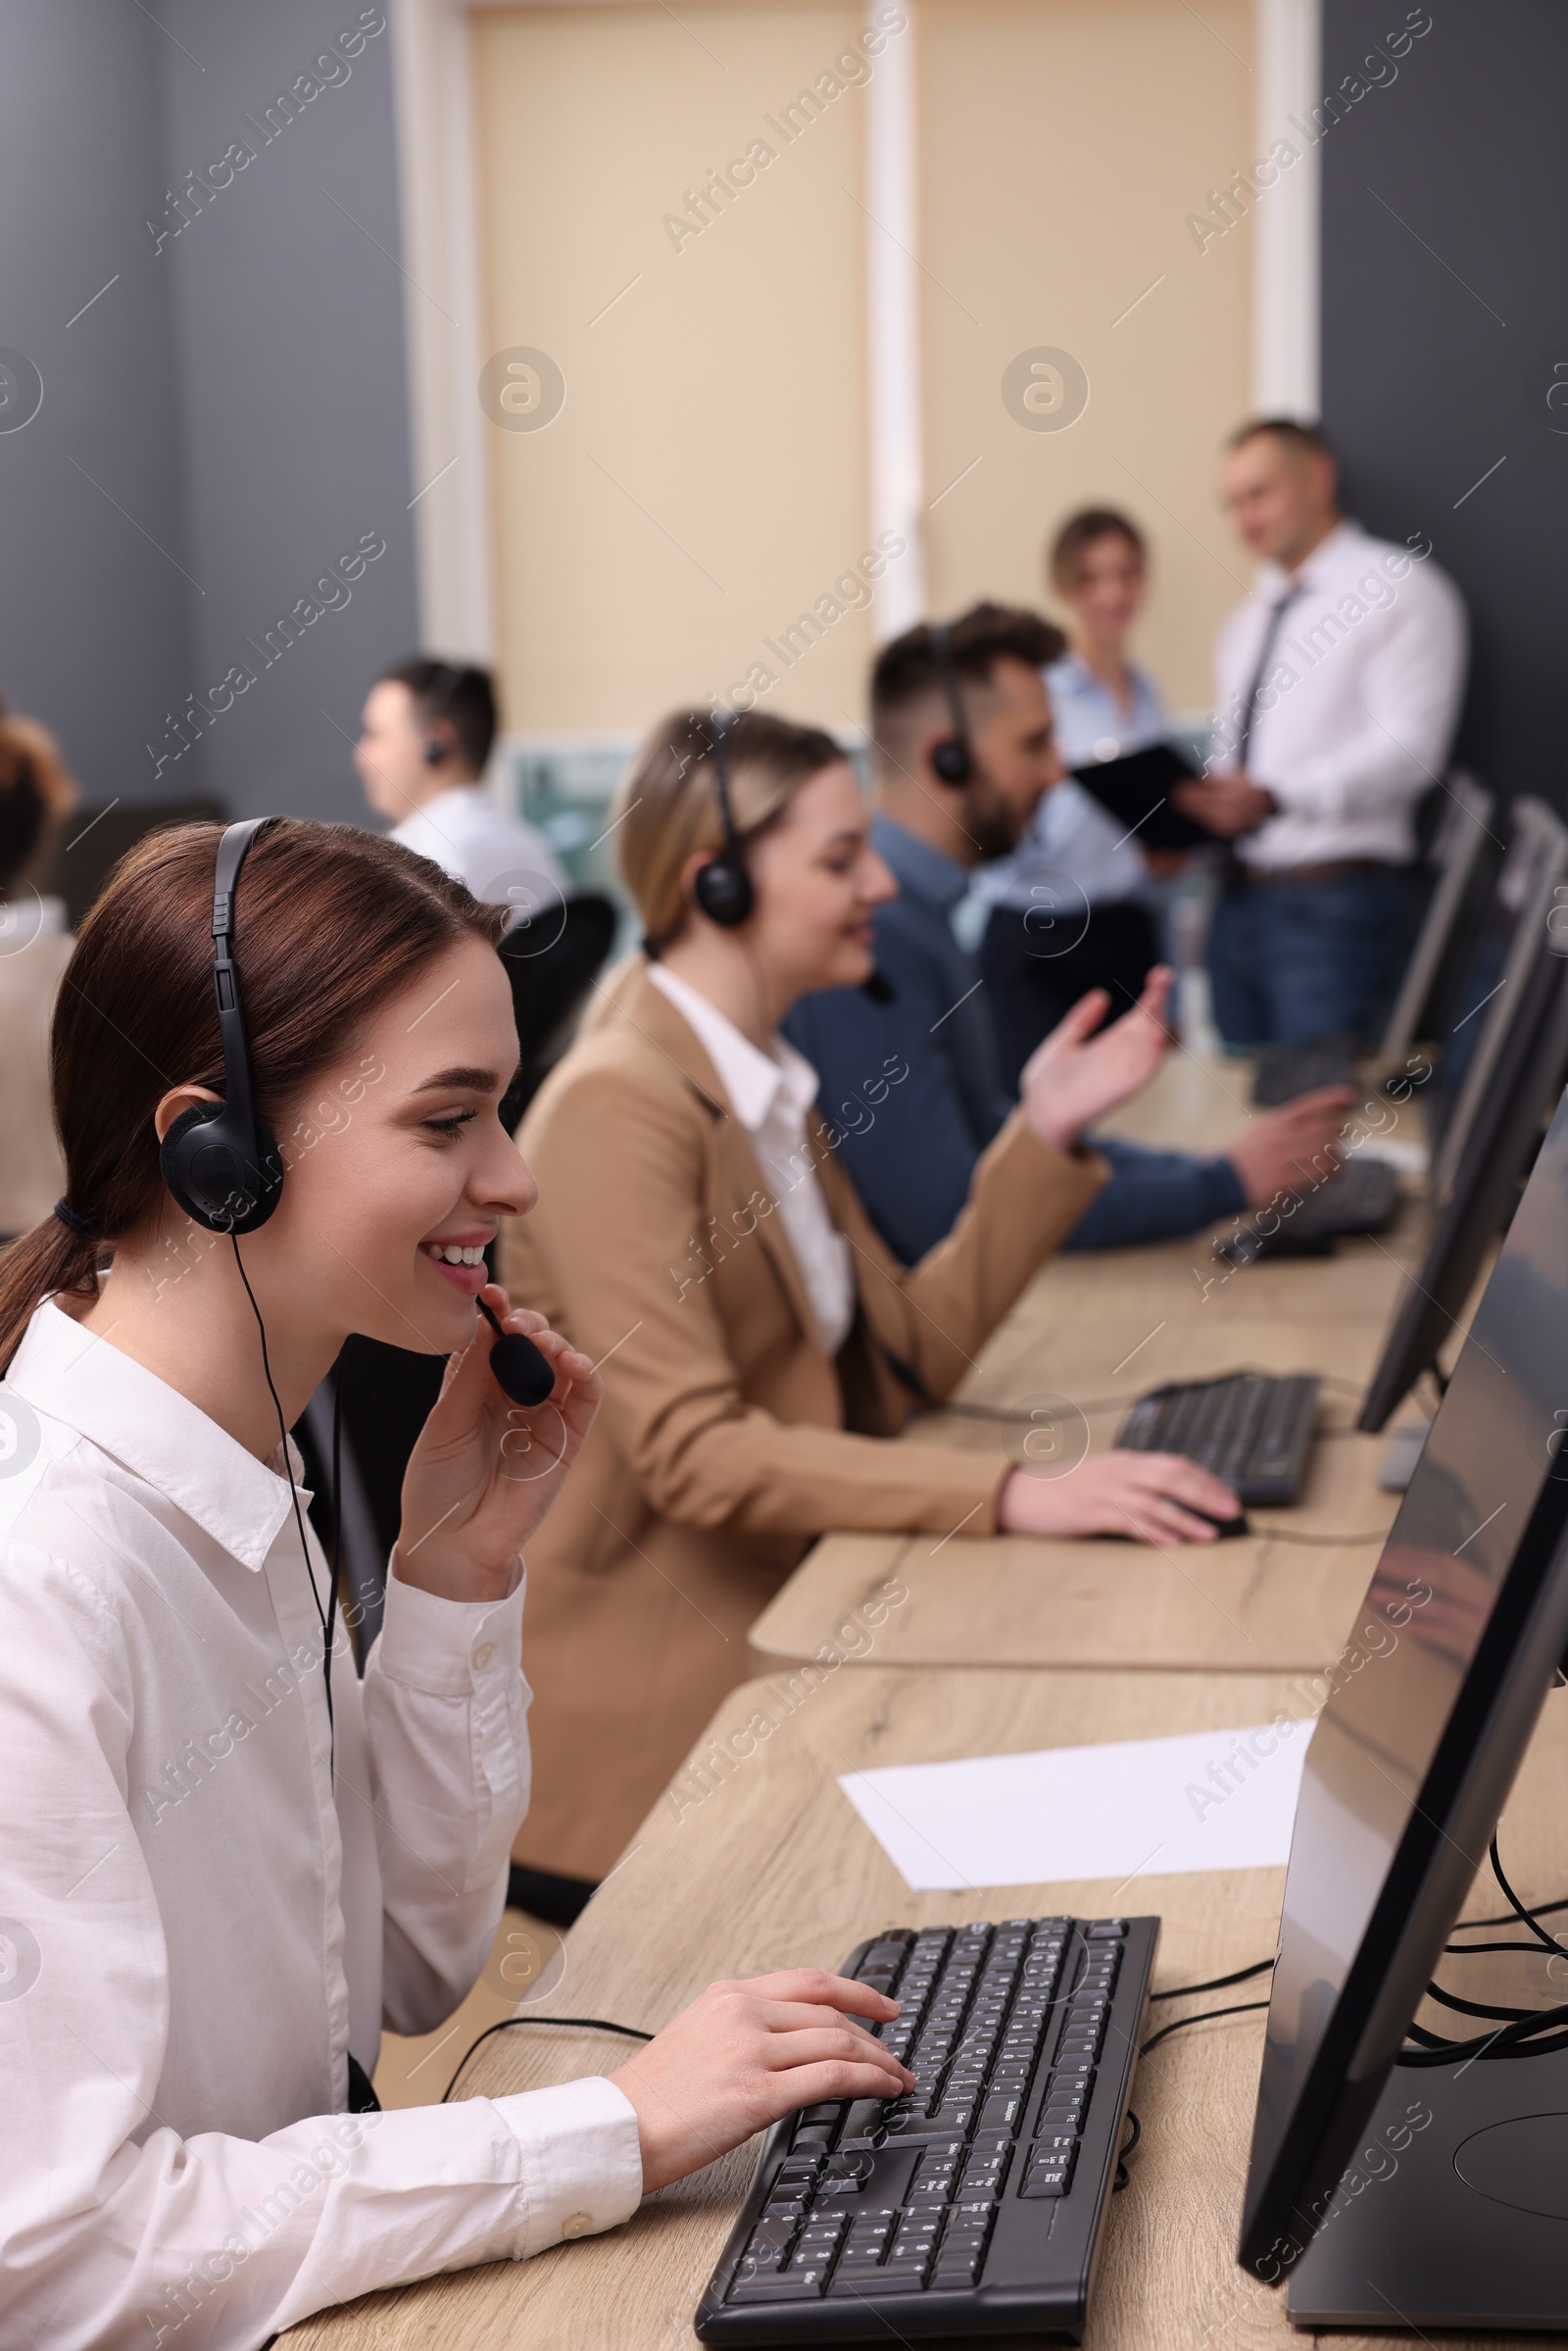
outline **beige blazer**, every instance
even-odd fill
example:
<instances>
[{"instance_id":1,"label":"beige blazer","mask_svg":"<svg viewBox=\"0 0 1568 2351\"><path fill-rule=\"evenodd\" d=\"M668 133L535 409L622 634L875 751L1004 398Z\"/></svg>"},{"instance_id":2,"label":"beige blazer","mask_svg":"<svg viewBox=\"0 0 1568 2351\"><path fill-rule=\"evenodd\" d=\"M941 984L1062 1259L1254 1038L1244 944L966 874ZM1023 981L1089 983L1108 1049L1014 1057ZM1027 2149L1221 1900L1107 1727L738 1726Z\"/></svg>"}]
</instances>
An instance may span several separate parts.
<instances>
[{"instance_id":1,"label":"beige blazer","mask_svg":"<svg viewBox=\"0 0 1568 2351\"><path fill-rule=\"evenodd\" d=\"M1102 1161L1046 1149L1015 1114L983 1155L955 1230L914 1268L904 1269L876 1235L819 1125L811 1143L831 1216L853 1247L858 1300L856 1323L835 1360L823 1351L789 1242L751 1147L695 1034L637 960L533 1102L517 1140L541 1186L535 1212L505 1227L499 1267L505 1284L602 1366L606 1403L559 1502L529 1547L524 1659L532 1688L533 1803L515 1856L542 1870L597 1880L609 1870L726 1692L748 1676L746 1632L815 1537L831 1529L992 1532L1007 1463L1002 1455L887 1442L907 1420L916 1392L894 1368L897 1357L935 1398L950 1393L1039 1264L1078 1220L1106 1173Z\"/></svg>"}]
</instances>

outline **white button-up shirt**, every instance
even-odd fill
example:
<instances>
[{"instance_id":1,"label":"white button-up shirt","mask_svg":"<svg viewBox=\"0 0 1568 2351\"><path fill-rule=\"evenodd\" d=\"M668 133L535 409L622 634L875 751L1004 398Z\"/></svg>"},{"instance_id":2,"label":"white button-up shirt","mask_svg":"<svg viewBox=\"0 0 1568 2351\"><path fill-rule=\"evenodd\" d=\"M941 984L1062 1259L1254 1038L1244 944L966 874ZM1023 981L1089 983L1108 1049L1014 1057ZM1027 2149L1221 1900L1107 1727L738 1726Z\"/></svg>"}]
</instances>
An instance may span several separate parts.
<instances>
[{"instance_id":1,"label":"white button-up shirt","mask_svg":"<svg viewBox=\"0 0 1568 2351\"><path fill-rule=\"evenodd\" d=\"M655 961L649 977L688 1022L711 1061L737 1119L748 1133L790 1242L824 1350L836 1356L854 1322L857 1300L852 1252L848 1239L833 1225L819 1179L807 1148L806 1114L819 1091L819 1074L785 1038L775 1035L766 1053L759 1050L737 1026L689 984Z\"/></svg>"},{"instance_id":2,"label":"white button-up shirt","mask_svg":"<svg viewBox=\"0 0 1568 2351\"><path fill-rule=\"evenodd\" d=\"M1423 793L1443 776L1464 686L1467 638L1464 609L1456 588L1433 562L1373 538L1348 520L1337 525L1292 578L1274 565L1263 565L1254 594L1224 622L1215 650L1216 732L1208 765L1215 771L1234 765L1249 693L1257 672L1271 614L1283 594L1295 590L1276 636L1265 680L1257 698L1245 766L1252 780L1271 791L1282 812L1235 844L1244 860L1259 868L1279 868L1355 858L1404 863L1414 856L1412 809Z\"/></svg>"},{"instance_id":3,"label":"white button-up shirt","mask_svg":"<svg viewBox=\"0 0 1568 2351\"><path fill-rule=\"evenodd\" d=\"M321 1635L284 1480L156 1377L48 1302L36 1312L0 1391L0 2340L54 2351L253 2346L322 2306L432 2273L534 2250L629 2217L642 2193L635 2111L609 2081L368 2116L345 2116L348 2050L370 2072L382 2025L422 2033L446 2017L474 1982L500 1921L510 1845L528 1800L527 1691L519 1667L522 1590L498 1604L455 1604L395 1581L362 1685L345 1641L334 1658L335 1785L321 1674ZM324 1599L325 1564L312 1535L312 1562Z\"/></svg>"},{"instance_id":4,"label":"white button-up shirt","mask_svg":"<svg viewBox=\"0 0 1568 2351\"><path fill-rule=\"evenodd\" d=\"M1049 890L1054 878L1065 873L1082 891L1089 905L1118 903L1142 896L1149 872L1140 845L1083 785L1070 776L1044 795L1017 849L1008 857L983 867L976 878L977 892L988 902L1027 911L1035 905L1036 886ZM1068 769L1113 759L1167 739L1171 728L1170 714L1156 687L1141 670L1131 671L1132 707L1124 709L1109 686L1071 652L1042 671L1053 709L1056 748Z\"/></svg>"},{"instance_id":5,"label":"white button-up shirt","mask_svg":"<svg viewBox=\"0 0 1568 2351\"><path fill-rule=\"evenodd\" d=\"M544 833L501 806L485 784L475 783L447 788L392 829L392 838L441 866L484 904L513 904L519 921L568 896L571 884Z\"/></svg>"}]
</instances>

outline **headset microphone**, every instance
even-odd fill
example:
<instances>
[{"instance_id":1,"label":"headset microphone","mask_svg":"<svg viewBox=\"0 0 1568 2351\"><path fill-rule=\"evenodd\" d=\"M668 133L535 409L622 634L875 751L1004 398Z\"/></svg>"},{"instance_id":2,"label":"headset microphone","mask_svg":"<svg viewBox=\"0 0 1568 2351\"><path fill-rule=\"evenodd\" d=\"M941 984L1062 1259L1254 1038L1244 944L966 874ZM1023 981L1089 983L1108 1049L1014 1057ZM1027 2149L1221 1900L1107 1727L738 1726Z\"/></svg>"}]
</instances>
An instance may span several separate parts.
<instances>
[{"instance_id":1,"label":"headset microphone","mask_svg":"<svg viewBox=\"0 0 1568 2351\"><path fill-rule=\"evenodd\" d=\"M556 1373L547 1358L523 1334L508 1333L482 1296L475 1301L498 1337L490 1351L489 1364L493 1375L513 1403L529 1408L544 1403L553 1393Z\"/></svg>"}]
</instances>

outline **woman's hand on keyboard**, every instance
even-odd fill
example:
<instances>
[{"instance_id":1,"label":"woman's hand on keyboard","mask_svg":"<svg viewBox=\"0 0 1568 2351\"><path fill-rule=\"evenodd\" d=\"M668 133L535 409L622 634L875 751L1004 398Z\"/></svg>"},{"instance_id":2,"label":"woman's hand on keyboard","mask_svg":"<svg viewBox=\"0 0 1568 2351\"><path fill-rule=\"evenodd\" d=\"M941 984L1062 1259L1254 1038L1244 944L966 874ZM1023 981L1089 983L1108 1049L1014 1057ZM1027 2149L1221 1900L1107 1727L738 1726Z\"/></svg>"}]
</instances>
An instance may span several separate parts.
<instances>
[{"instance_id":1,"label":"woman's hand on keyboard","mask_svg":"<svg viewBox=\"0 0 1568 2351\"><path fill-rule=\"evenodd\" d=\"M1050 1536L1122 1535L1152 1543L1215 1541L1214 1521L1227 1522L1242 1514L1236 1494L1214 1476L1182 1455L1118 1450L1088 1458L1069 1473L1048 1477L1016 1469L1002 1488L998 1516L1002 1531Z\"/></svg>"},{"instance_id":2,"label":"woman's hand on keyboard","mask_svg":"<svg viewBox=\"0 0 1568 2351\"><path fill-rule=\"evenodd\" d=\"M853 2018L878 2024L898 2014L898 2004L870 1987L817 1969L798 1969L747 1981L715 1983L611 2078L637 2111L646 2193L689 2175L800 2107L828 2100L896 2097L913 2086L913 2076Z\"/></svg>"}]
</instances>

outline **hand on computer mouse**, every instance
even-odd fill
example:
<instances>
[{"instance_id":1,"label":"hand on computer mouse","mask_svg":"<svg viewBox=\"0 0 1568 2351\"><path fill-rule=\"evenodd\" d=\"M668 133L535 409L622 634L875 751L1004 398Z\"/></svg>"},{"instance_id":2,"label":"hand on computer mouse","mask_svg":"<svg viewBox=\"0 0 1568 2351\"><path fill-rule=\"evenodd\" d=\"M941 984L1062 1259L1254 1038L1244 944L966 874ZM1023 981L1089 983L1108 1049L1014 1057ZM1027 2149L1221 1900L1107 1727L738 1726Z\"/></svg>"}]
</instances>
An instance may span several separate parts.
<instances>
[{"instance_id":1,"label":"hand on computer mouse","mask_svg":"<svg viewBox=\"0 0 1568 2351\"><path fill-rule=\"evenodd\" d=\"M1339 1166L1334 1145L1357 1097L1354 1088L1335 1086L1311 1091L1253 1118L1245 1134L1224 1153L1242 1184L1249 1209L1262 1208L1282 1196L1318 1185Z\"/></svg>"},{"instance_id":2,"label":"hand on computer mouse","mask_svg":"<svg viewBox=\"0 0 1568 2351\"><path fill-rule=\"evenodd\" d=\"M1121 1535L1152 1543L1216 1541L1216 1525L1239 1517L1242 1507L1235 1494L1218 1479L1182 1455L1116 1450L1084 1460L1076 1470L1052 1478L1016 1470L1003 1486L997 1518L1002 1531L1041 1536Z\"/></svg>"},{"instance_id":3,"label":"hand on computer mouse","mask_svg":"<svg viewBox=\"0 0 1568 2351\"><path fill-rule=\"evenodd\" d=\"M797 1969L747 1981L714 1983L611 2078L637 2111L646 2193L695 2172L799 2107L826 2100L897 2097L913 2086L913 2078L868 2031L851 2020L858 2015L873 2025L896 2017L899 2005L872 1988L816 1969Z\"/></svg>"},{"instance_id":4,"label":"hand on computer mouse","mask_svg":"<svg viewBox=\"0 0 1568 2351\"><path fill-rule=\"evenodd\" d=\"M1023 1069L1020 1084L1021 1104L1032 1130L1042 1142L1058 1149L1070 1149L1093 1121L1142 1089L1153 1075L1174 1038L1166 1015L1173 974L1159 965L1150 972L1139 1002L1097 1035L1090 1035L1111 1004L1104 990L1089 990L1036 1050Z\"/></svg>"}]
</instances>

